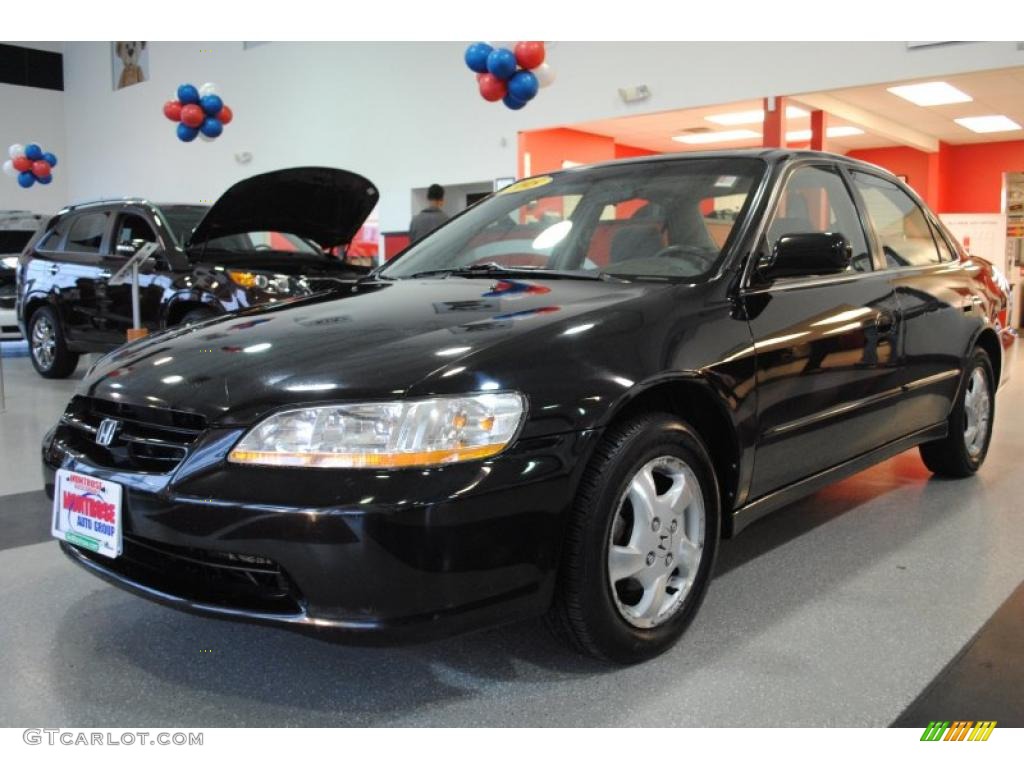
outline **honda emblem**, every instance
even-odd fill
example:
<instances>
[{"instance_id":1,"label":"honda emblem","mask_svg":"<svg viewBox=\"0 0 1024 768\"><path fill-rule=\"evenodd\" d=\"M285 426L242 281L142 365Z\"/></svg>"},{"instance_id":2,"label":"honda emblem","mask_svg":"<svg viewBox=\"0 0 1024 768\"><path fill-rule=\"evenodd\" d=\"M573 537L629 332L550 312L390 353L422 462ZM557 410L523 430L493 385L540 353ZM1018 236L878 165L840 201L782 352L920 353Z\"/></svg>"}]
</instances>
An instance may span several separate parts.
<instances>
[{"instance_id":1,"label":"honda emblem","mask_svg":"<svg viewBox=\"0 0 1024 768\"><path fill-rule=\"evenodd\" d=\"M95 440L96 444L104 447L109 446L115 437L121 424L118 420L107 418L102 421L96 431Z\"/></svg>"}]
</instances>

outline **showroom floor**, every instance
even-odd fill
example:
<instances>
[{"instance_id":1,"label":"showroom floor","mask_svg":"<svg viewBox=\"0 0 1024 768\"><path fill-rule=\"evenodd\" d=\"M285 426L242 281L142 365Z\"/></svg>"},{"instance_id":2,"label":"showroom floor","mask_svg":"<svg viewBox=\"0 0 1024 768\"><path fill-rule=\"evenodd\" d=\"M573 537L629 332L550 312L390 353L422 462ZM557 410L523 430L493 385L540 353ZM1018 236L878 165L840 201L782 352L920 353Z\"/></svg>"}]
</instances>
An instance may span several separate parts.
<instances>
[{"instance_id":1,"label":"showroom floor","mask_svg":"<svg viewBox=\"0 0 1024 768\"><path fill-rule=\"evenodd\" d=\"M969 481L934 481L913 450L764 519L724 546L706 603L684 640L665 656L634 668L613 668L576 657L551 641L538 621L423 646L389 649L350 648L274 629L218 622L165 609L106 585L67 562L48 535L48 503L39 488L38 447L42 435L58 416L76 381L50 382L36 377L26 357L4 358L7 407L0 417L0 641L6 662L0 668L0 726L93 725L185 726L388 725L882 726L931 719L1000 719L1000 725L1024 726L1020 678L1024 603L1024 518L1021 514L1020 456L1024 455L1024 417L1015 402L1024 393L1024 365L1015 349L1013 382L999 396L996 431L986 466Z\"/></svg>"}]
</instances>

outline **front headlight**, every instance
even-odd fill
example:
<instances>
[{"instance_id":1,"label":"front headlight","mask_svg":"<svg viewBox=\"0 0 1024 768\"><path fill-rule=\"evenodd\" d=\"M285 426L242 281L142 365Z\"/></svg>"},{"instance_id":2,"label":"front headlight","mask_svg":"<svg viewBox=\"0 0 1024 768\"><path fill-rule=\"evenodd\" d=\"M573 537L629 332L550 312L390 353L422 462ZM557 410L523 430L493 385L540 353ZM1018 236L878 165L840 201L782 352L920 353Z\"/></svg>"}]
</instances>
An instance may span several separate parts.
<instances>
[{"instance_id":1,"label":"front headlight","mask_svg":"<svg viewBox=\"0 0 1024 768\"><path fill-rule=\"evenodd\" d=\"M391 402L342 404L295 409L276 413L252 428L229 454L228 461L239 464L340 468L393 468L429 466L486 458L500 453L515 436L525 412L525 397L516 393L494 393Z\"/></svg>"},{"instance_id":2,"label":"front headlight","mask_svg":"<svg viewBox=\"0 0 1024 768\"><path fill-rule=\"evenodd\" d=\"M228 270L228 274L232 281L243 288L251 289L255 288L269 294L286 294L291 292L292 288L290 278L286 275L275 275L256 272Z\"/></svg>"}]
</instances>

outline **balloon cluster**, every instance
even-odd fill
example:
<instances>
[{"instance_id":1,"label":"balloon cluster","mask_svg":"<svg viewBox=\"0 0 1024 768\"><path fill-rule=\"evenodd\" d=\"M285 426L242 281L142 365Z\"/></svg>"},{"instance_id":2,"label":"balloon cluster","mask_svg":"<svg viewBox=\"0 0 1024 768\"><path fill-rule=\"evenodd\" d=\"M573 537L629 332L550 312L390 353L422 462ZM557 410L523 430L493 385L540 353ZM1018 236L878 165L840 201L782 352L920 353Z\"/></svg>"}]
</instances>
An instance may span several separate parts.
<instances>
[{"instance_id":1,"label":"balloon cluster","mask_svg":"<svg viewBox=\"0 0 1024 768\"><path fill-rule=\"evenodd\" d=\"M198 136L206 140L211 141L222 134L224 126L230 123L233 117L232 111L217 93L217 86L212 83L207 83L198 88L191 84L183 84L178 87L175 98L165 103L163 107L163 114L170 120L177 123L177 137L184 142L191 142Z\"/></svg>"},{"instance_id":2,"label":"balloon cluster","mask_svg":"<svg viewBox=\"0 0 1024 768\"><path fill-rule=\"evenodd\" d=\"M537 95L538 90L551 84L554 80L554 72L545 61L545 47L542 41L522 41L516 43L513 49L498 47L482 42L473 43L466 50L464 58L467 66L476 73L480 94L485 100L493 102L500 100L510 109L517 110L522 108Z\"/></svg>"},{"instance_id":3,"label":"balloon cluster","mask_svg":"<svg viewBox=\"0 0 1024 768\"><path fill-rule=\"evenodd\" d=\"M30 188L37 182L44 185L49 184L52 180L52 170L57 164L57 158L53 153L43 152L38 144L33 143L26 145L16 144L9 146L9 159L3 163L3 172L9 176L17 178L18 184L23 188Z\"/></svg>"}]
</instances>

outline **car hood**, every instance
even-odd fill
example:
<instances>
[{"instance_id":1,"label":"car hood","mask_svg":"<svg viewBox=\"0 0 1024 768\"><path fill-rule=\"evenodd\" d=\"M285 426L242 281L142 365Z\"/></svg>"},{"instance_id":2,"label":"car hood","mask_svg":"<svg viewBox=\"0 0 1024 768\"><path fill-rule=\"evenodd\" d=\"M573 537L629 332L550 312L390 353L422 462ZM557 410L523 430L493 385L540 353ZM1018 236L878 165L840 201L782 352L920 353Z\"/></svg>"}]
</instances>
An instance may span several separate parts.
<instances>
[{"instance_id":1,"label":"car hood","mask_svg":"<svg viewBox=\"0 0 1024 768\"><path fill-rule=\"evenodd\" d=\"M299 167L269 172L248 178L233 185L211 207L189 238L186 248L197 246L210 239L239 233L269 231L290 233L313 240L325 249L349 243L353 238L378 201L378 190L368 179L348 171L324 167Z\"/></svg>"},{"instance_id":2,"label":"car hood","mask_svg":"<svg viewBox=\"0 0 1024 768\"><path fill-rule=\"evenodd\" d=\"M324 401L411 396L431 391L487 389L486 381L465 378L475 371L497 377L530 367L529 353L520 351L586 326L586 316L612 318L615 309L663 286L612 281L469 279L455 277L357 285L352 295L303 299L260 308L171 331L126 346L100 360L83 381L78 393L128 404L163 407L203 414L212 424L248 424L277 406ZM489 361L482 369L469 362L478 355ZM572 376L570 371L551 371L552 376ZM416 385L430 381L432 390Z\"/></svg>"}]
</instances>

